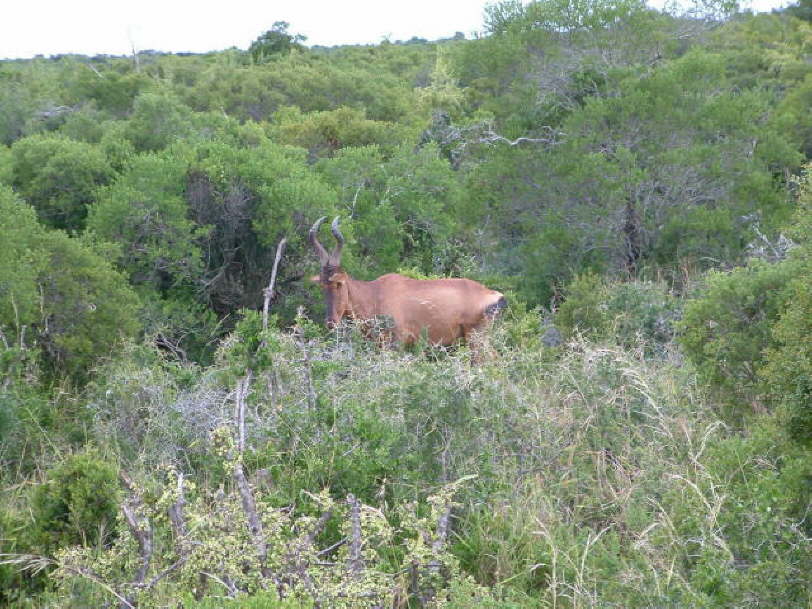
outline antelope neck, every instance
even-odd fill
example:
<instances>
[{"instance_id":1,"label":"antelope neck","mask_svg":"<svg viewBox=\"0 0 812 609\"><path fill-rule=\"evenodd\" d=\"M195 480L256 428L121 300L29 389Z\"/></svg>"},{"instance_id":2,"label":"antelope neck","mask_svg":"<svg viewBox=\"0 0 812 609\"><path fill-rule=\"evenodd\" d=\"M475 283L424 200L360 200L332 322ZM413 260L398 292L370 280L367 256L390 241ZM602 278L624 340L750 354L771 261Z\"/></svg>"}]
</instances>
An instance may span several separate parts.
<instances>
[{"instance_id":1,"label":"antelope neck","mask_svg":"<svg viewBox=\"0 0 812 609\"><path fill-rule=\"evenodd\" d=\"M371 287L371 282L349 278L347 283L349 306L349 313L350 317L358 319L371 319L375 314L375 299Z\"/></svg>"}]
</instances>

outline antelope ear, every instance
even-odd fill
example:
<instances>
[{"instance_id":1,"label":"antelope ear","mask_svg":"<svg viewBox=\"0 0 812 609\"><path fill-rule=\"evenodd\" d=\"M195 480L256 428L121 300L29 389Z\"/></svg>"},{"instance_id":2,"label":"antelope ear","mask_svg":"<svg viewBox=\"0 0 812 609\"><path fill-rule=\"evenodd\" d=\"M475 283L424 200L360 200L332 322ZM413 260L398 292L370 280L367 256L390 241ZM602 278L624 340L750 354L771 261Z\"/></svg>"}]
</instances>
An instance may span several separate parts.
<instances>
[{"instance_id":1,"label":"antelope ear","mask_svg":"<svg viewBox=\"0 0 812 609\"><path fill-rule=\"evenodd\" d=\"M318 275L314 275L309 278L309 281L317 283L320 281L320 276Z\"/></svg>"}]
</instances>

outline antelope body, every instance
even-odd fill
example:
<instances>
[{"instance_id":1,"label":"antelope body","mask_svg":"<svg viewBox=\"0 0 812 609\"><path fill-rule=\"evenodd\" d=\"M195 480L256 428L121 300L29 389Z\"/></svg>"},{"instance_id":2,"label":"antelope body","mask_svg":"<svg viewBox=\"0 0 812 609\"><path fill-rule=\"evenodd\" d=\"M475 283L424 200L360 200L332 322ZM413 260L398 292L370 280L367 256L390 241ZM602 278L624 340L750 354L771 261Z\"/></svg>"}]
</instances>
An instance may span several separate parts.
<instances>
[{"instance_id":1,"label":"antelope body","mask_svg":"<svg viewBox=\"0 0 812 609\"><path fill-rule=\"evenodd\" d=\"M338 217L332 222L332 232L338 244L330 254L319 241L316 235L324 217L315 222L309 233L309 238L320 260L321 270L319 276L313 278L323 286L327 305L326 320L328 327L333 327L344 318L359 320L379 329L385 336L403 344L411 344L423 336L433 345L449 345L460 339L470 341L487 328L507 303L503 295L469 279L457 278L426 280L414 279L397 274L386 274L373 281L364 281L351 278L339 265L344 239L338 227Z\"/></svg>"}]
</instances>

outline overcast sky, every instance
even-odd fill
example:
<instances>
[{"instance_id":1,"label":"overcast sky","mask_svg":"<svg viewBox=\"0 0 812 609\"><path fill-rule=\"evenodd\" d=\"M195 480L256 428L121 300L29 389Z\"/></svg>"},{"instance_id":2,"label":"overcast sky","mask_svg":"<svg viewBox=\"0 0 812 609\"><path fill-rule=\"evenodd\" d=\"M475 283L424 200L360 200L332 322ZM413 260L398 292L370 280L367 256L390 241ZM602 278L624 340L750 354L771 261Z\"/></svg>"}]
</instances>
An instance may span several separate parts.
<instances>
[{"instance_id":1,"label":"overcast sky","mask_svg":"<svg viewBox=\"0 0 812 609\"><path fill-rule=\"evenodd\" d=\"M459 30L467 35L482 28L484 7L490 0L129 0L0 0L0 58L14 58L65 53L96 54L129 54L133 47L139 50L151 49L172 52L220 50L234 46L245 49L258 35L269 29L276 20L291 23L289 32L307 35L307 45L378 43L384 38L406 40L414 36L430 39L449 37ZM786 4L788 0L750 0L747 5L756 10L766 10Z\"/></svg>"}]
</instances>

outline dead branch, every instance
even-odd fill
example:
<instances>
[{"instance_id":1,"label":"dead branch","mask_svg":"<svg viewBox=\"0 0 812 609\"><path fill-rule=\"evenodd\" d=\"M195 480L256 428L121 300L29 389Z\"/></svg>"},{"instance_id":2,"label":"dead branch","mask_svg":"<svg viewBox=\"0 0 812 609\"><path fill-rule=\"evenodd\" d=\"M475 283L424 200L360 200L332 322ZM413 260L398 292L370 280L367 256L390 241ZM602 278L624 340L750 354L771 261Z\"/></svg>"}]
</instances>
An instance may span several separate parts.
<instances>
[{"instance_id":1,"label":"dead branch","mask_svg":"<svg viewBox=\"0 0 812 609\"><path fill-rule=\"evenodd\" d=\"M123 483L129 493L129 497L122 504L121 508L128 528L133 536L137 541L140 564L131 582L132 587L143 587L151 563L153 552L153 534L151 524L146 516L142 518L137 512L143 508L143 502L132 481L125 472L121 472L120 476ZM130 607L134 606L134 599L128 598L124 603Z\"/></svg>"},{"instance_id":2,"label":"dead branch","mask_svg":"<svg viewBox=\"0 0 812 609\"><path fill-rule=\"evenodd\" d=\"M239 381L235 390L235 421L237 428L237 451L241 456L244 451L245 447L245 403L251 380L252 373L249 369L245 376Z\"/></svg>"},{"instance_id":3,"label":"dead branch","mask_svg":"<svg viewBox=\"0 0 812 609\"><path fill-rule=\"evenodd\" d=\"M121 606L130 609L137 609L132 601L121 594L108 584L93 570L85 567L74 565L61 565L61 569L87 579L97 584L109 592L121 601Z\"/></svg>"},{"instance_id":4,"label":"dead branch","mask_svg":"<svg viewBox=\"0 0 812 609\"><path fill-rule=\"evenodd\" d=\"M364 567L361 551L362 551L362 537L360 511L360 502L351 492L347 497L347 502L350 507L350 545L347 563L347 568L352 575L357 578L361 577Z\"/></svg>"},{"instance_id":5,"label":"dead branch","mask_svg":"<svg viewBox=\"0 0 812 609\"><path fill-rule=\"evenodd\" d=\"M301 327L297 325L294 329L294 335L297 339L297 342L301 349L303 354L304 372L305 376L307 404L309 412L314 412L317 398L313 382L312 367L308 346ZM301 306L297 314L304 315Z\"/></svg>"},{"instance_id":6,"label":"dead branch","mask_svg":"<svg viewBox=\"0 0 812 609\"><path fill-rule=\"evenodd\" d=\"M345 537L328 547L317 552L316 555L318 557L326 556L335 550L344 545L349 541L349 537ZM321 564L329 564L327 563L318 563ZM331 565L335 563L329 563Z\"/></svg>"},{"instance_id":7,"label":"dead branch","mask_svg":"<svg viewBox=\"0 0 812 609\"><path fill-rule=\"evenodd\" d=\"M544 137L521 137L511 140L497 133L491 129L486 129L478 139L476 143L504 143L512 147L525 143L554 145L560 143L561 139L565 134L550 127L546 126L541 128L549 134Z\"/></svg>"},{"instance_id":8,"label":"dead branch","mask_svg":"<svg viewBox=\"0 0 812 609\"><path fill-rule=\"evenodd\" d=\"M436 537L432 544L432 549L435 554L441 552L446 542L448 533L450 520L452 509L451 502L449 501L440 517L438 521Z\"/></svg>"},{"instance_id":9,"label":"dead branch","mask_svg":"<svg viewBox=\"0 0 812 609\"><path fill-rule=\"evenodd\" d=\"M322 531L333 514L333 509L328 509L321 515L309 533L303 537L300 548L305 549L311 548L317 535Z\"/></svg>"},{"instance_id":10,"label":"dead branch","mask_svg":"<svg viewBox=\"0 0 812 609\"><path fill-rule=\"evenodd\" d=\"M89 69L101 79L105 79L104 78L103 74L98 71L93 65L89 63L86 63L82 65L84 65Z\"/></svg>"},{"instance_id":11,"label":"dead branch","mask_svg":"<svg viewBox=\"0 0 812 609\"><path fill-rule=\"evenodd\" d=\"M136 586L144 583L149 567L153 551L152 529L148 519L144 517L144 523L136 512L143 507L143 503L132 481L126 473L122 472L121 477L124 484L130 494L129 498L122 503L122 509L126 523L131 533L138 543L141 563L132 582Z\"/></svg>"},{"instance_id":12,"label":"dead branch","mask_svg":"<svg viewBox=\"0 0 812 609\"><path fill-rule=\"evenodd\" d=\"M241 498L242 506L247 518L249 531L253 540L264 576L265 563L267 558L267 548L264 536L262 523L257 511L254 497L244 472L242 464L239 460L234 468L234 478Z\"/></svg>"},{"instance_id":13,"label":"dead branch","mask_svg":"<svg viewBox=\"0 0 812 609\"><path fill-rule=\"evenodd\" d=\"M278 243L270 281L268 287L263 291L264 297L262 323L263 332L267 331L269 310L270 301L274 298L274 290L277 274L278 265L280 261L282 253L286 245L286 238L284 238Z\"/></svg>"},{"instance_id":14,"label":"dead branch","mask_svg":"<svg viewBox=\"0 0 812 609\"><path fill-rule=\"evenodd\" d=\"M184 517L183 510L186 504L184 492L184 478L183 473L178 472L177 490L178 498L168 509L168 514L173 531L179 560L185 560L190 550L187 538L188 533Z\"/></svg>"},{"instance_id":15,"label":"dead branch","mask_svg":"<svg viewBox=\"0 0 812 609\"><path fill-rule=\"evenodd\" d=\"M248 371L245 377L239 382L235 392L235 414L237 429L237 445L238 455L235 461L233 475L241 500L242 506L248 522L248 528L254 544L260 564L260 570L263 576L267 578L271 575L266 565L268 551L264 536L263 526L257 510L253 493L244 471L242 461L242 456L245 444L245 400L248 392L252 373Z\"/></svg>"}]
</instances>

